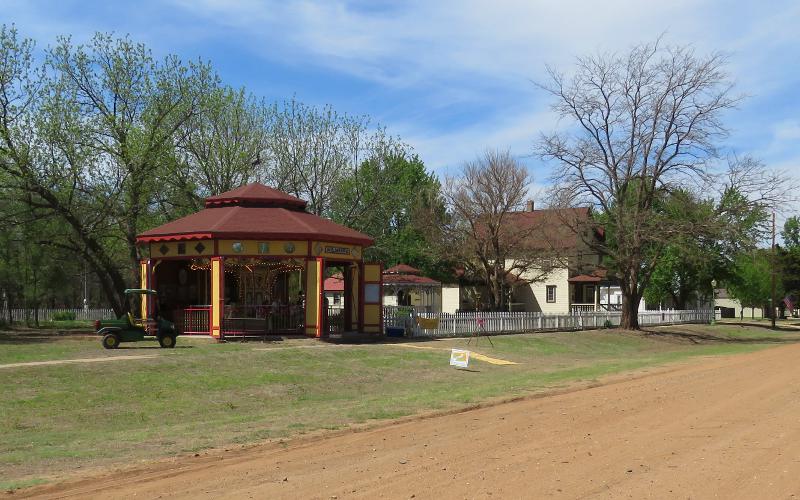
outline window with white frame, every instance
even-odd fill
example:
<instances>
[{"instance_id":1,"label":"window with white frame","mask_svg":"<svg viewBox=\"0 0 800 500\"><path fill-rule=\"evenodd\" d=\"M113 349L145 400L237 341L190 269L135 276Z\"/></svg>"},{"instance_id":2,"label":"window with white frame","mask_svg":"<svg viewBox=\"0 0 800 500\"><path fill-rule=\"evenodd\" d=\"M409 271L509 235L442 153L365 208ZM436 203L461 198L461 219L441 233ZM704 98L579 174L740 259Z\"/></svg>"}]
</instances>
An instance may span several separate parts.
<instances>
[{"instance_id":1,"label":"window with white frame","mask_svg":"<svg viewBox=\"0 0 800 500\"><path fill-rule=\"evenodd\" d=\"M546 302L551 303L557 302L556 301L556 285L547 285L546 288Z\"/></svg>"}]
</instances>

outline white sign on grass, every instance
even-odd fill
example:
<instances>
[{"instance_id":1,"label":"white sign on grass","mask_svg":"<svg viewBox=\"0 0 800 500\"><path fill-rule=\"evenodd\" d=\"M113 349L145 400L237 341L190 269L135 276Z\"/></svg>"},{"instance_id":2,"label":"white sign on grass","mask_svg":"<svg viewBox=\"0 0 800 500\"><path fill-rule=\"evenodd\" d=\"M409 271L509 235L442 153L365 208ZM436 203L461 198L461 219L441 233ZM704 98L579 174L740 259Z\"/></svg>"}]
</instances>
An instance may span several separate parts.
<instances>
[{"instance_id":1,"label":"white sign on grass","mask_svg":"<svg viewBox=\"0 0 800 500\"><path fill-rule=\"evenodd\" d=\"M470 351L466 350L456 349L452 349L451 352L450 365L462 368L467 368L469 361Z\"/></svg>"}]
</instances>

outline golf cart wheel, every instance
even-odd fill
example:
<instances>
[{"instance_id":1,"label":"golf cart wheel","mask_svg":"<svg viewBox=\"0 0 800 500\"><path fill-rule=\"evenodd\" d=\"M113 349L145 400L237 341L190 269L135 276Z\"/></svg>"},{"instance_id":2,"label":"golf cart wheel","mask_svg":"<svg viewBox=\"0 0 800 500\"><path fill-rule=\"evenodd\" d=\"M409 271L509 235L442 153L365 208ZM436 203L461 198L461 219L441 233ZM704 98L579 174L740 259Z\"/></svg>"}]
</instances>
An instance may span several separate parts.
<instances>
[{"instance_id":1,"label":"golf cart wheel","mask_svg":"<svg viewBox=\"0 0 800 500\"><path fill-rule=\"evenodd\" d=\"M176 338L170 335L166 335L159 338L159 343L162 348L174 348L176 343Z\"/></svg>"},{"instance_id":2,"label":"golf cart wheel","mask_svg":"<svg viewBox=\"0 0 800 500\"><path fill-rule=\"evenodd\" d=\"M102 343L104 348L109 349L115 349L119 347L120 341L118 336L114 333L109 333L103 336Z\"/></svg>"}]
</instances>

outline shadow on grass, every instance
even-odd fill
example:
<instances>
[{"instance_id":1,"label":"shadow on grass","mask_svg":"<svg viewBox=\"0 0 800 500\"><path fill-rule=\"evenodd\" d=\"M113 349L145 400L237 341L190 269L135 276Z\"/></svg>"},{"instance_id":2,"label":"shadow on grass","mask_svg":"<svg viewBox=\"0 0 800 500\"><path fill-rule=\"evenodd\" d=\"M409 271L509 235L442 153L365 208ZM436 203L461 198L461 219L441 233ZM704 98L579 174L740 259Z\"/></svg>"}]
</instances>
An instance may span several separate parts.
<instances>
[{"instance_id":1,"label":"shadow on grass","mask_svg":"<svg viewBox=\"0 0 800 500\"><path fill-rule=\"evenodd\" d=\"M36 332L37 333L29 332L22 333L12 332L0 332L0 345L16 345L37 344L50 343L70 338L70 335L61 335L57 334Z\"/></svg>"},{"instance_id":2,"label":"shadow on grass","mask_svg":"<svg viewBox=\"0 0 800 500\"><path fill-rule=\"evenodd\" d=\"M139 342L122 343L116 350L149 350L166 349L161 347L154 341L149 341L145 340L140 342L145 343L152 342L156 344L152 345L139 345L138 346ZM174 345L176 346L170 349L191 349L195 347L191 345Z\"/></svg>"},{"instance_id":3,"label":"shadow on grass","mask_svg":"<svg viewBox=\"0 0 800 500\"><path fill-rule=\"evenodd\" d=\"M738 326L744 328L757 328L774 331L800 333L800 322L793 322L791 326L776 324L776 326L773 330L769 321L763 322L749 322L746 320L743 322L725 322L721 321L717 323L718 325L731 326Z\"/></svg>"},{"instance_id":4,"label":"shadow on grass","mask_svg":"<svg viewBox=\"0 0 800 500\"><path fill-rule=\"evenodd\" d=\"M674 338L686 340L696 344L713 342L715 343L738 344L762 344L766 343L779 344L788 344L800 342L800 337L790 337L786 338L778 337L750 337L746 338L722 336L718 336L710 334L699 333L667 328L660 328L657 330L642 330L642 334L649 337L658 338ZM797 333L797 330L787 330Z\"/></svg>"},{"instance_id":5,"label":"shadow on grass","mask_svg":"<svg viewBox=\"0 0 800 500\"><path fill-rule=\"evenodd\" d=\"M55 343L60 341L69 340L86 340L90 341L95 340L98 342L98 347L100 347L100 336L93 333L88 333L77 335L48 333L39 331L11 332L0 332L0 346L5 345L31 345ZM124 343L117 349L161 349L156 340L148 340L137 342L132 342ZM187 349L195 347L190 345L179 345L173 347L177 349Z\"/></svg>"}]
</instances>

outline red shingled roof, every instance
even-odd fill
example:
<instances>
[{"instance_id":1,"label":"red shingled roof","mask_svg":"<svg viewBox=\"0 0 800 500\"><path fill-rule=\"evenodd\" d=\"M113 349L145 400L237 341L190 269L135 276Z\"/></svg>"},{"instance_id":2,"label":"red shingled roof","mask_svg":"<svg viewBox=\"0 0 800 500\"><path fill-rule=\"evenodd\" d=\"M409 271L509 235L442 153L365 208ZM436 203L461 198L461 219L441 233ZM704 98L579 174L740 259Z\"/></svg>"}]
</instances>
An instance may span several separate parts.
<instances>
[{"instance_id":1,"label":"red shingled roof","mask_svg":"<svg viewBox=\"0 0 800 500\"><path fill-rule=\"evenodd\" d=\"M383 271L383 275L390 274L405 274L420 275L422 271L418 269L406 264L401 263L387 269Z\"/></svg>"},{"instance_id":2,"label":"red shingled roof","mask_svg":"<svg viewBox=\"0 0 800 500\"><path fill-rule=\"evenodd\" d=\"M608 273L607 269L602 268L598 268L590 274L583 274L577 275L568 279L568 283L597 283L602 281L606 279Z\"/></svg>"},{"instance_id":3,"label":"red shingled roof","mask_svg":"<svg viewBox=\"0 0 800 500\"><path fill-rule=\"evenodd\" d=\"M344 292L344 282L343 278L341 274L334 274L334 275L324 280L324 285L323 289L327 292Z\"/></svg>"},{"instance_id":4,"label":"red shingled roof","mask_svg":"<svg viewBox=\"0 0 800 500\"><path fill-rule=\"evenodd\" d=\"M597 283L601 281L601 277L582 274L583 275L578 275L568 279L568 283Z\"/></svg>"},{"instance_id":5,"label":"red shingled roof","mask_svg":"<svg viewBox=\"0 0 800 500\"><path fill-rule=\"evenodd\" d=\"M137 240L143 242L198 238L285 239L318 240L369 246L375 240L364 234L303 210L306 203L302 200L260 184L253 183L208 199L203 210L139 234Z\"/></svg>"},{"instance_id":6,"label":"red shingled roof","mask_svg":"<svg viewBox=\"0 0 800 500\"><path fill-rule=\"evenodd\" d=\"M251 183L215 196L207 198L205 202L206 207L225 205L256 206L277 206L305 208L308 203L303 200L259 183Z\"/></svg>"},{"instance_id":7,"label":"red shingled roof","mask_svg":"<svg viewBox=\"0 0 800 500\"><path fill-rule=\"evenodd\" d=\"M582 230L590 224L591 214L589 208L582 207L578 208L542 209L531 211L512 212L507 215L505 226L513 231L513 235L524 238L518 243L530 249L553 250L560 250L573 249L579 246L580 239L576 233L577 230ZM599 228L595 227L595 231L602 237Z\"/></svg>"},{"instance_id":8,"label":"red shingled roof","mask_svg":"<svg viewBox=\"0 0 800 500\"><path fill-rule=\"evenodd\" d=\"M435 286L442 284L435 280L421 275L421 270L406 264L400 263L383 271L383 275L382 279L384 284L395 285L420 285Z\"/></svg>"},{"instance_id":9,"label":"red shingled roof","mask_svg":"<svg viewBox=\"0 0 800 500\"><path fill-rule=\"evenodd\" d=\"M410 274L383 274L383 283L393 285L428 285L433 286L442 284L440 282L428 277Z\"/></svg>"}]
</instances>

